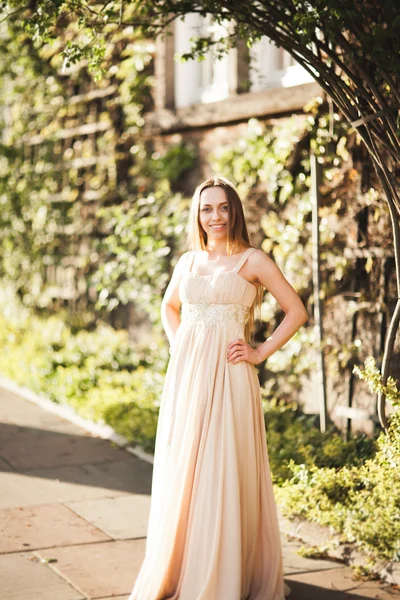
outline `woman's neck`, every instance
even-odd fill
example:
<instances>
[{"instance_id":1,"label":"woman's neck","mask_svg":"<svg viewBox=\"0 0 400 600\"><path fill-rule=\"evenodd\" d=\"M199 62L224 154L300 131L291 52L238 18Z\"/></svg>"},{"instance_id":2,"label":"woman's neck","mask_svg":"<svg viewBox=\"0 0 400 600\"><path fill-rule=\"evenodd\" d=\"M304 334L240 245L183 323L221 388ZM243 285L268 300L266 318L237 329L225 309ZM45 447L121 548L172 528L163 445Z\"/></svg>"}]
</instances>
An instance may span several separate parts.
<instances>
[{"instance_id":1,"label":"woman's neck","mask_svg":"<svg viewBox=\"0 0 400 600\"><path fill-rule=\"evenodd\" d=\"M226 241L216 242L211 242L206 246L205 251L209 256L211 260L229 256L227 252ZM236 252L233 253L236 254L243 252L247 248L241 248L243 249L236 248Z\"/></svg>"}]
</instances>

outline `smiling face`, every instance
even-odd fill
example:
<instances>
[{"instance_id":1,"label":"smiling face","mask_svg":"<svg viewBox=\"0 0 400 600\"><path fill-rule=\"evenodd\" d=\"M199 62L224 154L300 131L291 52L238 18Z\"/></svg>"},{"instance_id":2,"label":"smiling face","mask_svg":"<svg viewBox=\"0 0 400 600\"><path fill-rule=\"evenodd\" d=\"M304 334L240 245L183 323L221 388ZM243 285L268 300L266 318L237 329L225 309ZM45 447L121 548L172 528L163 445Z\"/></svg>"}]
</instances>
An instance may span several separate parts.
<instances>
[{"instance_id":1,"label":"smiling face","mask_svg":"<svg viewBox=\"0 0 400 600\"><path fill-rule=\"evenodd\" d=\"M206 250L210 248L218 248L219 252L226 250L226 254L238 253L250 245L242 201L234 185L228 180L222 177L213 176L200 183L195 190L190 208L187 243L189 249L197 251Z\"/></svg>"},{"instance_id":2,"label":"smiling face","mask_svg":"<svg viewBox=\"0 0 400 600\"><path fill-rule=\"evenodd\" d=\"M218 186L206 187L200 194L199 219L201 226L209 239L224 239L228 236L229 218L229 212L228 201L224 189Z\"/></svg>"}]
</instances>

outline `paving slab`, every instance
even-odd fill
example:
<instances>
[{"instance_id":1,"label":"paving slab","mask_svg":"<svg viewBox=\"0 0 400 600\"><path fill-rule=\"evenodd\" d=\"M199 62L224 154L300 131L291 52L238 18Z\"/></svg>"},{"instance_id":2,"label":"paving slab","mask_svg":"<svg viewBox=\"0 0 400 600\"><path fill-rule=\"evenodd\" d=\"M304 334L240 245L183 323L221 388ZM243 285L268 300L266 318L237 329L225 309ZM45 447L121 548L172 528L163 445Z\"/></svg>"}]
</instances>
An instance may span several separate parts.
<instances>
[{"instance_id":1,"label":"paving slab","mask_svg":"<svg viewBox=\"0 0 400 600\"><path fill-rule=\"evenodd\" d=\"M299 600L365 600L369 599L380 600L395 600L395 598L400 598L400 592L392 589L390 586L373 581L362 581L355 579L353 572L349 567L335 569L288 575L284 577L292 590L292 593L288 599Z\"/></svg>"},{"instance_id":2,"label":"paving slab","mask_svg":"<svg viewBox=\"0 0 400 600\"><path fill-rule=\"evenodd\" d=\"M101 600L128 600L129 595L123 595L121 596L110 596L106 598L101 598Z\"/></svg>"},{"instance_id":3,"label":"paving slab","mask_svg":"<svg viewBox=\"0 0 400 600\"><path fill-rule=\"evenodd\" d=\"M39 406L8 391L0 386L0 422L20 427L28 427L53 431L59 431L61 430L83 436L86 432L67 420L51 412L44 410Z\"/></svg>"},{"instance_id":4,"label":"paving slab","mask_svg":"<svg viewBox=\"0 0 400 600\"><path fill-rule=\"evenodd\" d=\"M61 504L6 509L0 510L0 553L68 545L82 543L89 543L110 540L110 537L90 523L86 521L71 510Z\"/></svg>"},{"instance_id":5,"label":"paving slab","mask_svg":"<svg viewBox=\"0 0 400 600\"><path fill-rule=\"evenodd\" d=\"M31 553L15 553L13 554L0 556L0 566L1 600L83 600L84 596L80 593L69 583L48 567L48 564L43 564Z\"/></svg>"},{"instance_id":6,"label":"paving slab","mask_svg":"<svg viewBox=\"0 0 400 600\"><path fill-rule=\"evenodd\" d=\"M144 537L147 533L147 525L149 516L150 504L150 495L131 494L132 495L107 499L89 500L85 502L68 502L67 506L88 521L115 539L127 539Z\"/></svg>"},{"instance_id":7,"label":"paving slab","mask_svg":"<svg viewBox=\"0 0 400 600\"><path fill-rule=\"evenodd\" d=\"M42 428L24 427L2 423L0 427L0 455L14 468L18 470L28 470L56 466L92 463L101 463L105 461L129 460L129 454L121 448L112 446L108 441L88 435L82 435L61 431L48 431Z\"/></svg>"},{"instance_id":8,"label":"paving slab","mask_svg":"<svg viewBox=\"0 0 400 600\"><path fill-rule=\"evenodd\" d=\"M285 575L300 573L309 573L317 571L336 570L340 567L344 569L344 565L339 565L337 561L323 560L303 557L297 553L302 544L299 543L282 539L282 547L284 571Z\"/></svg>"},{"instance_id":9,"label":"paving slab","mask_svg":"<svg viewBox=\"0 0 400 600\"><path fill-rule=\"evenodd\" d=\"M59 502L66 500L83 500L88 498L109 497L123 493L107 488L107 481L100 485L101 475L101 469L88 468L87 466L77 466L32 473L0 473L0 508L5 508L29 506ZM71 481L62 481L63 476Z\"/></svg>"},{"instance_id":10,"label":"paving slab","mask_svg":"<svg viewBox=\"0 0 400 600\"><path fill-rule=\"evenodd\" d=\"M46 504L57 501L57 496L51 489L46 479L29 475L22 474L14 471L4 471L0 473L0 509L5 508L34 505L42 504Z\"/></svg>"},{"instance_id":11,"label":"paving slab","mask_svg":"<svg viewBox=\"0 0 400 600\"><path fill-rule=\"evenodd\" d=\"M0 390L0 510L0 549L9 554L0 554L0 600L127 600L144 557L150 497L152 470L151 465L112 445L109 441L98 439L72 423L6 390ZM286 536L292 529L292 525L288 531L282 530L285 579L293 591L288 600L392 600L400 597L400 592L376 582L354 581L351 569L337 562L304 558L296 553L302 542ZM296 533L303 537L304 529L296 525ZM52 558L55 562L40 562Z\"/></svg>"},{"instance_id":12,"label":"paving slab","mask_svg":"<svg viewBox=\"0 0 400 600\"><path fill-rule=\"evenodd\" d=\"M43 410L41 407L25 399L16 393L0 385L0 420L2 421L16 423L23 425L35 426L41 423L57 423L59 417L51 412Z\"/></svg>"},{"instance_id":13,"label":"paving slab","mask_svg":"<svg viewBox=\"0 0 400 600\"><path fill-rule=\"evenodd\" d=\"M294 544L299 543L306 547L326 547L330 560L337 561L350 566L355 565L363 566L373 570L379 574L382 580L400 588L400 562L386 562L373 559L369 553L359 547L356 543L346 541L345 537L330 527L321 525L298 517L290 519L281 514L278 507L280 526L280 530L287 539Z\"/></svg>"},{"instance_id":14,"label":"paving slab","mask_svg":"<svg viewBox=\"0 0 400 600\"><path fill-rule=\"evenodd\" d=\"M305 543L312 537L313 544L317 546L326 544L329 541L333 541L337 535L333 529L327 526L318 524L298 517L290 518L282 515L281 507L277 506L278 512L280 531L290 537L294 537Z\"/></svg>"},{"instance_id":15,"label":"paving slab","mask_svg":"<svg viewBox=\"0 0 400 600\"><path fill-rule=\"evenodd\" d=\"M148 464L128 454L130 460L83 465L73 465L43 469L39 469L21 473L11 472L0 472L0 508L6 508L27 506L43 504L52 504L56 502L81 501L98 498L108 498L133 493L148 494L151 486L151 470Z\"/></svg>"},{"instance_id":16,"label":"paving slab","mask_svg":"<svg viewBox=\"0 0 400 600\"><path fill-rule=\"evenodd\" d=\"M10 472L14 471L13 467L5 460L4 459L0 457L0 472Z\"/></svg>"},{"instance_id":17,"label":"paving slab","mask_svg":"<svg viewBox=\"0 0 400 600\"><path fill-rule=\"evenodd\" d=\"M129 595L132 589L144 557L145 549L145 539L127 541L123 540L58 548L54 548L48 551L40 550L34 552L42 558L48 557L55 558L57 562L48 563L50 567L68 581L73 582L75 587L86 597L93 599L125 595Z\"/></svg>"},{"instance_id":18,"label":"paving slab","mask_svg":"<svg viewBox=\"0 0 400 600\"><path fill-rule=\"evenodd\" d=\"M149 494L151 487L152 469L140 459L130 456L130 460L73 466L64 466L59 468L33 471L34 476L48 477L60 480L58 486L61 501L73 500L78 501L98 497L112 497L118 495L124 495L132 493L143 494ZM70 487L73 483L75 489L79 485L84 491L77 498L74 492L74 497L70 496ZM102 496L97 494L93 496L91 492L93 487L104 490ZM88 496L85 495L88 490Z\"/></svg>"}]
</instances>

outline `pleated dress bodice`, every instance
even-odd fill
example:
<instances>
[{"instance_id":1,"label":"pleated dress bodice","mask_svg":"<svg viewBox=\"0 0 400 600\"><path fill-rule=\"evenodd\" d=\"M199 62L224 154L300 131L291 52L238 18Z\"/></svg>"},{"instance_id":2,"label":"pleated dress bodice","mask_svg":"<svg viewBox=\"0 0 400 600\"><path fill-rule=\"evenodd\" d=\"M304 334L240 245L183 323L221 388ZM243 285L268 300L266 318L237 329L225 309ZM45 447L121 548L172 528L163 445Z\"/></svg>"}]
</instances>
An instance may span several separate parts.
<instances>
[{"instance_id":1,"label":"pleated dress bodice","mask_svg":"<svg viewBox=\"0 0 400 600\"><path fill-rule=\"evenodd\" d=\"M249 247L232 270L219 272L208 275L203 275L188 270L181 279L179 290L179 294L181 302L181 324L194 323L212 326L234 322L244 327L249 317L251 308L256 296L256 286L238 274L248 256L254 249ZM193 259L192 255L191 264Z\"/></svg>"},{"instance_id":2,"label":"pleated dress bodice","mask_svg":"<svg viewBox=\"0 0 400 600\"><path fill-rule=\"evenodd\" d=\"M236 270L217 273L210 275L202 275L189 271L184 274L181 280L179 291L180 299L182 303L197 303L204 302L209 303L232 304L236 303L241 304L250 308L254 301L256 294L256 286L237 273Z\"/></svg>"}]
</instances>

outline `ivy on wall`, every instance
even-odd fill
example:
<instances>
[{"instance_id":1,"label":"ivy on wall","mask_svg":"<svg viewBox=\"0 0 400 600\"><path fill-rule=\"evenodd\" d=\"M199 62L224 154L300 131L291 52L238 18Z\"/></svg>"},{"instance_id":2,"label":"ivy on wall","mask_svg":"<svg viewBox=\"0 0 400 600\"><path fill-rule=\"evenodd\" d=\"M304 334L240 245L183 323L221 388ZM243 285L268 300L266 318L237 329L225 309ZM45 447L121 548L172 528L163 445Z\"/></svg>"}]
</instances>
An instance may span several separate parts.
<instances>
[{"instance_id":1,"label":"ivy on wall","mask_svg":"<svg viewBox=\"0 0 400 600\"><path fill-rule=\"evenodd\" d=\"M174 262L173 255L182 234L183 217L188 201L172 191L170 183L192 165L195 156L191 149L177 144L161 156L154 152L151 142L141 136L145 111L152 108L151 93L153 44L134 37L128 27L124 29L109 43L103 60L104 78L95 84L84 64L63 69L58 47L74 37L73 25L66 31L64 42L58 41L39 50L24 33L3 23L0 50L6 58L0 65L0 91L3 107L0 116L0 137L3 157L0 164L0 200L2 209L0 220L0 276L13 282L24 303L36 308L55 310L68 305L71 319L77 326L86 326L114 311L119 305L131 302L146 313L153 324L160 328L159 304Z\"/></svg>"},{"instance_id":2,"label":"ivy on wall","mask_svg":"<svg viewBox=\"0 0 400 600\"><path fill-rule=\"evenodd\" d=\"M320 223L321 265L321 293L327 314L331 303L351 289L355 266L352 249L358 249L362 245L357 237L357 215L368 207L371 212L370 221L376 225L372 229L374 245L380 246L383 253L393 250L385 232L385 227L388 223L388 210L373 186L364 191L363 173L356 169L356 164L359 141L346 122L335 112L328 114L317 97L306 108L306 114L264 123L256 119L250 119L246 132L229 147L217 148L212 155L211 168L233 179L246 203L258 216L263 241L261 247L270 255L299 294L312 314L312 255L310 150L315 153L323 167L323 183L321 188ZM285 346L265 362L261 376L268 397L290 401L302 385L301 376L312 373L316 366L310 358L316 346L314 327L302 327ZM337 323L329 321L324 342L328 371L334 377L347 371L349 361L361 361L362 344L357 338L354 343L346 344L336 338ZM271 294L266 293L262 309L262 321L259 325L260 340L268 337L284 317ZM379 273L373 273L371 255L364 267L370 274L372 292L359 298L365 302L364 310L369 311L376 301L374 279L378 281ZM347 309L349 321L354 308L350 303ZM355 310L362 310L362 304L357 303Z\"/></svg>"}]
</instances>

